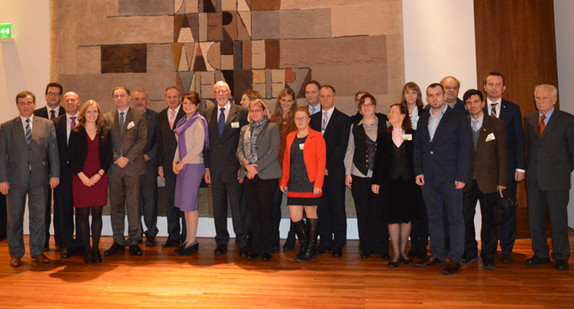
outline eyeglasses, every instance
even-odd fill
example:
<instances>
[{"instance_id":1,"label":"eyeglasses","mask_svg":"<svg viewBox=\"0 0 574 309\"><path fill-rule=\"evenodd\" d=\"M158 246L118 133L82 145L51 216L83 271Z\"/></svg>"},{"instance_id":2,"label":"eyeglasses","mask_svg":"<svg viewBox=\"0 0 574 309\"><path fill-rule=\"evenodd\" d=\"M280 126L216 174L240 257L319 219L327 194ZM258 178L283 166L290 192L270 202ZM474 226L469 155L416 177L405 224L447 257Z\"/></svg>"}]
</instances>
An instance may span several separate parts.
<instances>
[{"instance_id":1,"label":"eyeglasses","mask_svg":"<svg viewBox=\"0 0 574 309\"><path fill-rule=\"evenodd\" d=\"M214 94L225 94L230 91L228 90L217 90L219 91L214 91Z\"/></svg>"},{"instance_id":2,"label":"eyeglasses","mask_svg":"<svg viewBox=\"0 0 574 309\"><path fill-rule=\"evenodd\" d=\"M250 113L256 113L263 112L263 109L257 109L253 110L249 110Z\"/></svg>"},{"instance_id":3,"label":"eyeglasses","mask_svg":"<svg viewBox=\"0 0 574 309\"><path fill-rule=\"evenodd\" d=\"M58 96L62 94L58 92L57 92L48 92L47 94L50 96Z\"/></svg>"},{"instance_id":4,"label":"eyeglasses","mask_svg":"<svg viewBox=\"0 0 574 309\"><path fill-rule=\"evenodd\" d=\"M304 121L308 119L310 117L304 116L302 117L295 117L294 119L297 121Z\"/></svg>"},{"instance_id":5,"label":"eyeglasses","mask_svg":"<svg viewBox=\"0 0 574 309\"><path fill-rule=\"evenodd\" d=\"M366 107L371 107L376 106L374 104L370 103L365 103L361 106Z\"/></svg>"}]
</instances>

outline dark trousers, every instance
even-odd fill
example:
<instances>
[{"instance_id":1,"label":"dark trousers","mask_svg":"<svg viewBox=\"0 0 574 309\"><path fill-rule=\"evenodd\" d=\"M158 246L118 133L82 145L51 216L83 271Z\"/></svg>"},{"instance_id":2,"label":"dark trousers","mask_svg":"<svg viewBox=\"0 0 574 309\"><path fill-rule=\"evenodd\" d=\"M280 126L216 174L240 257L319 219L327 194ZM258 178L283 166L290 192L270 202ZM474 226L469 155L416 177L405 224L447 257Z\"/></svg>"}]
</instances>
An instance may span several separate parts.
<instances>
[{"instance_id":1,"label":"dark trousers","mask_svg":"<svg viewBox=\"0 0 574 309\"><path fill-rule=\"evenodd\" d=\"M464 250L464 234L465 228L463 214L463 201L461 189L456 189L453 182L433 182L427 180L422 188L423 197L426 205L430 239L430 249L432 254L438 259L442 261L446 260L445 239L444 212L447 211L450 239L450 250L448 254L451 259L461 263Z\"/></svg>"},{"instance_id":2,"label":"dark trousers","mask_svg":"<svg viewBox=\"0 0 574 309\"><path fill-rule=\"evenodd\" d=\"M269 254L273 253L275 245L273 237L273 202L273 197L278 186L278 179L262 179L256 175L252 180L245 178L243 184L243 188L248 207L251 220L251 231L252 235L251 242L251 248L255 253L260 254L266 253Z\"/></svg>"},{"instance_id":3,"label":"dark trousers","mask_svg":"<svg viewBox=\"0 0 574 309\"><path fill-rule=\"evenodd\" d=\"M555 261L564 260L568 260L570 253L570 248L568 236L568 219L567 210L569 199L569 190L565 190L547 191L540 189L537 183L527 183L528 195L528 203L529 227L532 240L532 248L536 256L543 259L549 259L549 248L547 243L546 228L546 216L547 210L549 215L551 227L551 238L553 251L551 256Z\"/></svg>"},{"instance_id":4,"label":"dark trousers","mask_svg":"<svg viewBox=\"0 0 574 309\"><path fill-rule=\"evenodd\" d=\"M218 245L226 246L229 241L229 234L227 228L227 220L228 200L231 208L233 228L236 236L236 244L240 249L248 247L249 243L248 235L249 229L249 215L248 208L242 203L243 195L241 185L236 178L228 182L219 179L215 180L212 174L212 195L214 211L213 211L216 233L215 240Z\"/></svg>"},{"instance_id":5,"label":"dark trousers","mask_svg":"<svg viewBox=\"0 0 574 309\"><path fill-rule=\"evenodd\" d=\"M165 187L166 197L166 213L168 229L168 239L175 241L179 241L182 237L182 234L184 238L186 234L185 225L185 220L180 220L182 219L183 213L174 205L175 201L175 192L177 175L173 174L173 172L166 172L166 168L164 168Z\"/></svg>"},{"instance_id":6,"label":"dark trousers","mask_svg":"<svg viewBox=\"0 0 574 309\"><path fill-rule=\"evenodd\" d=\"M141 186L142 176L118 176L114 177L109 177L109 185L111 212L111 222L113 233L113 240L120 245L126 246L137 245L141 235ZM127 244L124 236L126 212L128 221L128 235Z\"/></svg>"},{"instance_id":7,"label":"dark trousers","mask_svg":"<svg viewBox=\"0 0 574 309\"><path fill-rule=\"evenodd\" d=\"M25 252L23 237L23 221L26 202L26 195L28 196L29 222L30 236L29 241L30 252L31 256L42 254L44 249L45 236L45 227L46 203L47 191L50 190L48 186L36 186L28 185L28 187L20 188L10 188L6 198L7 204L7 237L10 257L22 258Z\"/></svg>"},{"instance_id":8,"label":"dark trousers","mask_svg":"<svg viewBox=\"0 0 574 309\"><path fill-rule=\"evenodd\" d=\"M409 252L410 256L420 257L421 258L426 257L427 253L427 248L429 241L429 234L427 217L426 213L426 209L420 188L417 193L419 195L419 199L421 214L420 213L421 219L419 220L413 220L411 224L411 232L410 236L411 240L411 248Z\"/></svg>"},{"instance_id":9,"label":"dark trousers","mask_svg":"<svg viewBox=\"0 0 574 309\"><path fill-rule=\"evenodd\" d=\"M158 208L158 195L157 172L157 163L149 161L146 164L146 173L143 177L142 184L142 211L144 223L146 228L145 233L146 237L155 237L158 232L157 224Z\"/></svg>"},{"instance_id":10,"label":"dark trousers","mask_svg":"<svg viewBox=\"0 0 574 309\"><path fill-rule=\"evenodd\" d=\"M55 235L59 235L62 247L70 249L73 248L78 247L74 240L74 212L72 190L72 176L70 171L70 175L63 175L60 178L60 184L53 190L54 196L54 225Z\"/></svg>"},{"instance_id":11,"label":"dark trousers","mask_svg":"<svg viewBox=\"0 0 574 309\"><path fill-rule=\"evenodd\" d=\"M481 257L484 262L493 262L496 255L498 242L498 236L496 222L498 209L496 203L496 196L497 192L493 193L482 193L479 189L475 179L470 186L470 190L463 193L463 213L465 224L465 238L464 255L468 258L473 258L478 256L478 252L477 243L475 237L475 232L474 219L477 200L480 201L481 219L482 219L481 228Z\"/></svg>"},{"instance_id":12,"label":"dark trousers","mask_svg":"<svg viewBox=\"0 0 574 309\"><path fill-rule=\"evenodd\" d=\"M378 194L374 194L371 189L372 179L354 176L352 176L353 179L351 192L354 200L356 211L359 236L359 246L363 252L370 254L375 251L380 255L388 255L389 245L389 237L387 224L382 221L382 197Z\"/></svg>"},{"instance_id":13,"label":"dark trousers","mask_svg":"<svg viewBox=\"0 0 574 309\"><path fill-rule=\"evenodd\" d=\"M7 215L6 200L6 196L2 194L0 194L0 240L2 240L6 238L7 226Z\"/></svg>"},{"instance_id":14,"label":"dark trousers","mask_svg":"<svg viewBox=\"0 0 574 309\"><path fill-rule=\"evenodd\" d=\"M516 237L517 232L516 227L516 208L511 208L513 209L499 210L500 220L500 245L502 252L512 252ZM515 169L512 169L509 174L508 181L508 186L504 193L509 195L508 196L512 198L516 198L516 190L515 173Z\"/></svg>"},{"instance_id":15,"label":"dark trousers","mask_svg":"<svg viewBox=\"0 0 574 309\"><path fill-rule=\"evenodd\" d=\"M346 238L347 226L345 208L345 188L344 177L329 176L325 176L323 188L323 196L317 211L319 220L319 224L320 246L327 248L343 248L346 243Z\"/></svg>"},{"instance_id":16,"label":"dark trousers","mask_svg":"<svg viewBox=\"0 0 574 309\"><path fill-rule=\"evenodd\" d=\"M274 246L279 246L280 242L280 234L279 230L281 219L281 208L283 197L283 192L279 188L279 186L277 186L274 191L273 197L272 208L272 230Z\"/></svg>"}]
</instances>

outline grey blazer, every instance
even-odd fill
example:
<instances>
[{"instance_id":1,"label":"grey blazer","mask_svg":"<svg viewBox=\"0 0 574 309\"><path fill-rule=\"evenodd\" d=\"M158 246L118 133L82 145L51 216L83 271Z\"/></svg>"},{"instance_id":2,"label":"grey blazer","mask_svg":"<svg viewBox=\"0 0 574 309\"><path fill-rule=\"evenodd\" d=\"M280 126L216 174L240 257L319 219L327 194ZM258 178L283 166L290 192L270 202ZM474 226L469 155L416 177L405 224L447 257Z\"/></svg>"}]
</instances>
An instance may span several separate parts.
<instances>
[{"instance_id":1,"label":"grey blazer","mask_svg":"<svg viewBox=\"0 0 574 309\"><path fill-rule=\"evenodd\" d=\"M50 177L60 177L59 157L57 145L55 129L52 121L36 116L33 117L31 144L27 143L24 130L19 116L14 119L3 123L0 128L0 182L9 182L10 188L25 188L29 186L48 186Z\"/></svg>"},{"instance_id":2,"label":"grey blazer","mask_svg":"<svg viewBox=\"0 0 574 309\"><path fill-rule=\"evenodd\" d=\"M110 177L131 176L143 176L146 171L145 161L143 156L143 152L146 145L147 137L147 122L143 113L131 107L130 107L125 117L123 132L119 128L119 118L117 109L104 115L104 121L110 128L113 152L113 162L108 172ZM114 162L122 156L128 158L129 162L125 168L121 169Z\"/></svg>"},{"instance_id":3,"label":"grey blazer","mask_svg":"<svg viewBox=\"0 0 574 309\"><path fill-rule=\"evenodd\" d=\"M281 168L278 160L278 156L280 145L280 133L277 124L270 121L267 126L261 131L257 138L256 145L257 161L253 164L257 164L257 168L258 176L262 179L273 179L282 177ZM249 129L249 123L241 128L240 136L236 154L238 160L242 167L239 177L243 178L248 174L245 168L249 163L244 154L244 140L246 131Z\"/></svg>"},{"instance_id":4,"label":"grey blazer","mask_svg":"<svg viewBox=\"0 0 574 309\"><path fill-rule=\"evenodd\" d=\"M526 181L528 185L538 185L540 189L548 191L557 190L569 190L571 186L571 180L570 175L574 167L574 116L566 112L555 109L545 128L543 134L539 138L539 112L537 111L528 114L525 118L525 125L526 145L528 150L527 177Z\"/></svg>"}]
</instances>

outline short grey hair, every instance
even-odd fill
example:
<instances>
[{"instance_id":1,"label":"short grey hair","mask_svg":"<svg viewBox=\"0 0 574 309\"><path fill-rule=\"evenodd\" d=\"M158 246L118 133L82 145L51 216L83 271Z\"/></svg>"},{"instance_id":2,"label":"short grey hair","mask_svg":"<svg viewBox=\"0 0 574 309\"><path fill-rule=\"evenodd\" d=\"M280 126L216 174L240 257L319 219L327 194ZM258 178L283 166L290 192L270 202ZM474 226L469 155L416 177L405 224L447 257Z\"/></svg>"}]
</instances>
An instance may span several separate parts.
<instances>
[{"instance_id":1,"label":"short grey hair","mask_svg":"<svg viewBox=\"0 0 574 309\"><path fill-rule=\"evenodd\" d=\"M539 84L541 85L537 85L534 90L535 97L538 90L538 89L543 88L548 88L552 90L552 95L553 97L557 97L557 89L554 85L548 84Z\"/></svg>"}]
</instances>

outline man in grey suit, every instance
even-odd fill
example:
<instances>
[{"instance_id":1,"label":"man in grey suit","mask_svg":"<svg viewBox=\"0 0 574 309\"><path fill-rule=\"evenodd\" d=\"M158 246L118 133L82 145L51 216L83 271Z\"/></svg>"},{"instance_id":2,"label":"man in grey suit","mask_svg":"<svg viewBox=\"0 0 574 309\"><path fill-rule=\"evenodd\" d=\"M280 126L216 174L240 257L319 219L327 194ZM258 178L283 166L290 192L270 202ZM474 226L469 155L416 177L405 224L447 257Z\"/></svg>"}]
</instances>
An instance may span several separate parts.
<instances>
[{"instance_id":1,"label":"man in grey suit","mask_svg":"<svg viewBox=\"0 0 574 309\"><path fill-rule=\"evenodd\" d=\"M117 86L112 92L114 103L117 109L104 115L105 124L110 127L113 152L113 163L109 170L109 184L111 211L111 219L114 243L109 249L103 253L106 257L125 249L128 244L131 255L140 256L144 253L139 249L138 242L141 236L141 191L142 177L145 173L146 169L143 153L146 144L147 134L147 127L144 114L137 110L130 107L130 90L123 86ZM124 219L127 210L128 222L128 238L127 243L124 236Z\"/></svg>"},{"instance_id":2,"label":"man in grey suit","mask_svg":"<svg viewBox=\"0 0 574 309\"><path fill-rule=\"evenodd\" d=\"M7 207L8 227L7 236L11 259L9 264L12 268L21 266L21 259L25 252L23 237L23 218L27 194L28 196L29 220L30 237L29 244L33 262L45 264L51 262L44 254L46 202L49 190L58 186L60 171L55 129L51 121L33 115L35 104L35 95L27 90L17 94L16 99L17 106L20 116L3 124L0 129L0 156L2 160L0 164L0 193L7 195Z\"/></svg>"},{"instance_id":3,"label":"man in grey suit","mask_svg":"<svg viewBox=\"0 0 574 309\"><path fill-rule=\"evenodd\" d=\"M548 211L551 227L551 235L553 252L551 256L556 262L556 270L564 271L569 269L568 260L570 253L570 249L568 237L567 212L571 182L571 173L574 168L574 115L556 109L555 105L557 101L557 90L555 86L546 84L536 86L534 93L537 111L528 114L525 118L526 145L528 150L527 159L528 157L526 183L528 194L529 225L534 256L526 260L526 264L532 266L550 263L548 244L546 240L546 212Z\"/></svg>"},{"instance_id":4,"label":"man in grey suit","mask_svg":"<svg viewBox=\"0 0 574 309\"><path fill-rule=\"evenodd\" d=\"M157 112L148 108L148 96L146 91L142 88L136 88L132 93L135 108L143 113L147 122L147 138L144 150L144 158L146 167L146 171L142 181L142 211L145 225L147 230L145 231L146 239L145 246L154 246L156 243L155 238L158 232L157 224L158 208L158 185L157 181L158 171L158 148L157 137L158 133L157 128Z\"/></svg>"}]
</instances>

